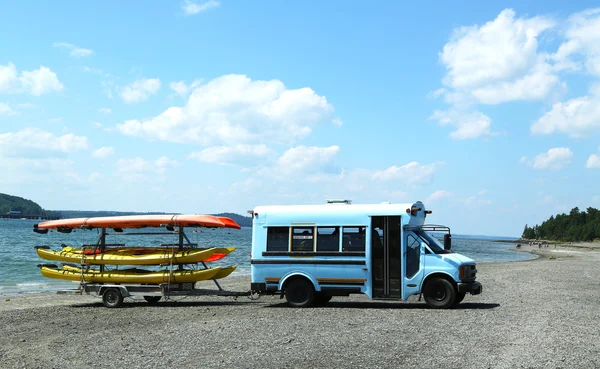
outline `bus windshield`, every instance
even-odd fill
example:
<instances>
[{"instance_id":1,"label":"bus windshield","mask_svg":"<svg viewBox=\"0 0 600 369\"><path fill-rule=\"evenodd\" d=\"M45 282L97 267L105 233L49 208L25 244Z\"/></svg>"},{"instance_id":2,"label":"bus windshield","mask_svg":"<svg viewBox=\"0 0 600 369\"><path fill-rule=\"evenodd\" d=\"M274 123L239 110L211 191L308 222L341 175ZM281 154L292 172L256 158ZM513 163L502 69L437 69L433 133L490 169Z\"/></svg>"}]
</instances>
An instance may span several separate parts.
<instances>
[{"instance_id":1,"label":"bus windshield","mask_svg":"<svg viewBox=\"0 0 600 369\"><path fill-rule=\"evenodd\" d=\"M431 235L427 232L422 230L415 230L415 232L420 238L424 240L432 251L436 254L440 254L451 253L451 251L449 250L445 250L443 246L437 238Z\"/></svg>"}]
</instances>

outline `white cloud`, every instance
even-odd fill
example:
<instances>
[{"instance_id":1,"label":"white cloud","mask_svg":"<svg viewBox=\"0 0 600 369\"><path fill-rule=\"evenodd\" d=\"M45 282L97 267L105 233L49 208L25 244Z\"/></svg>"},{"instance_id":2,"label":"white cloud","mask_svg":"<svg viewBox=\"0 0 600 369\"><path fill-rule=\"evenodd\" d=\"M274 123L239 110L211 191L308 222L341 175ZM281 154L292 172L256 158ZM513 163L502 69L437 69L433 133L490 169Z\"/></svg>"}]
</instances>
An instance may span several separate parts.
<instances>
[{"instance_id":1,"label":"white cloud","mask_svg":"<svg viewBox=\"0 0 600 369\"><path fill-rule=\"evenodd\" d=\"M586 162L586 168L593 169L599 169L600 167L600 156L596 154L591 154Z\"/></svg>"},{"instance_id":2,"label":"white cloud","mask_svg":"<svg viewBox=\"0 0 600 369\"><path fill-rule=\"evenodd\" d=\"M187 0L182 3L182 8L186 15L192 15L200 13L213 8L219 7L220 5L219 1L209 1L202 3L198 4L193 2L189 0Z\"/></svg>"},{"instance_id":3,"label":"white cloud","mask_svg":"<svg viewBox=\"0 0 600 369\"><path fill-rule=\"evenodd\" d=\"M593 9L588 9L570 16L568 20L565 35L565 40L556 53L552 55L552 59L555 60L559 69L566 69L577 70L584 69L589 73L595 76L600 76L600 7Z\"/></svg>"},{"instance_id":4,"label":"white cloud","mask_svg":"<svg viewBox=\"0 0 600 369\"><path fill-rule=\"evenodd\" d=\"M0 116L9 116L16 115L19 114L8 105L9 104L4 103L0 103Z\"/></svg>"},{"instance_id":5,"label":"white cloud","mask_svg":"<svg viewBox=\"0 0 600 369\"><path fill-rule=\"evenodd\" d=\"M125 179L132 180L144 179L149 174L163 174L168 168L180 166L180 163L165 156L162 156L155 161L143 159L139 157L131 159L119 159L116 163L117 169Z\"/></svg>"},{"instance_id":6,"label":"white cloud","mask_svg":"<svg viewBox=\"0 0 600 369\"><path fill-rule=\"evenodd\" d=\"M154 95L159 91L161 84L159 79L148 79L142 78L137 80L126 86L120 90L120 95L124 102L129 103L135 103L143 101L148 99L149 95Z\"/></svg>"},{"instance_id":7,"label":"white cloud","mask_svg":"<svg viewBox=\"0 0 600 369\"><path fill-rule=\"evenodd\" d=\"M70 55L74 57L86 57L91 55L95 52L94 51L90 49L81 48L69 43L63 42L56 42L52 44L55 47L65 48L69 50L70 50Z\"/></svg>"},{"instance_id":8,"label":"white cloud","mask_svg":"<svg viewBox=\"0 0 600 369\"><path fill-rule=\"evenodd\" d=\"M189 85L186 84L185 81L179 81L171 82L169 86L172 90L182 97L186 96L189 92L199 86L202 82L202 80L195 80Z\"/></svg>"},{"instance_id":9,"label":"white cloud","mask_svg":"<svg viewBox=\"0 0 600 369\"><path fill-rule=\"evenodd\" d=\"M92 152L92 156L96 158L104 158L114 154L115 151L113 147L102 147L98 149L97 149Z\"/></svg>"},{"instance_id":10,"label":"white cloud","mask_svg":"<svg viewBox=\"0 0 600 369\"><path fill-rule=\"evenodd\" d=\"M335 169L332 162L339 151L339 146L321 147L298 146L288 149L277 161L275 171L279 174L289 175L290 174L301 174L325 172L330 172Z\"/></svg>"},{"instance_id":11,"label":"white cloud","mask_svg":"<svg viewBox=\"0 0 600 369\"><path fill-rule=\"evenodd\" d=\"M88 182L94 182L103 177L102 174L96 172L92 172L88 177Z\"/></svg>"},{"instance_id":12,"label":"white cloud","mask_svg":"<svg viewBox=\"0 0 600 369\"><path fill-rule=\"evenodd\" d=\"M0 64L0 92L15 92L20 86L18 78L18 73L15 65L9 62L6 66Z\"/></svg>"},{"instance_id":13,"label":"white cloud","mask_svg":"<svg viewBox=\"0 0 600 369\"><path fill-rule=\"evenodd\" d=\"M317 95L311 88L287 89L280 80L262 81L254 81L243 75L227 75L215 79L194 89L184 107L171 107L156 117L146 120L129 120L117 125L117 129L125 135L143 137L150 139L181 143L197 143L205 145L225 144L232 145L243 143L259 144L264 143L291 143L305 137L311 133L311 127L323 121L333 121L333 106L327 102L327 98ZM341 121L335 121L338 126Z\"/></svg>"},{"instance_id":14,"label":"white cloud","mask_svg":"<svg viewBox=\"0 0 600 369\"><path fill-rule=\"evenodd\" d=\"M35 108L35 105L31 103L22 103L17 105L17 109L22 110L26 109L30 109Z\"/></svg>"},{"instance_id":15,"label":"white cloud","mask_svg":"<svg viewBox=\"0 0 600 369\"><path fill-rule=\"evenodd\" d=\"M527 75L540 61L537 55L537 37L543 32L554 26L554 21L544 17L522 18L515 18L515 12L511 9L504 9L497 18L480 26L462 27L455 29L450 41L445 45L439 59L446 65L448 72L443 81L445 85L457 89L465 88L470 89L516 79Z\"/></svg>"},{"instance_id":16,"label":"white cloud","mask_svg":"<svg viewBox=\"0 0 600 369\"><path fill-rule=\"evenodd\" d=\"M11 132L0 134L0 155L9 156L46 155L51 152L60 152L65 153L88 148L88 141L86 136L76 136L72 134L67 134L60 136L56 136L49 132L36 128L26 128L17 132Z\"/></svg>"},{"instance_id":17,"label":"white cloud","mask_svg":"<svg viewBox=\"0 0 600 369\"><path fill-rule=\"evenodd\" d=\"M20 78L21 84L26 91L35 96L39 96L43 94L55 91L62 91L64 87L59 81L55 73L48 68L43 66L42 65L39 69L30 71L23 71Z\"/></svg>"},{"instance_id":18,"label":"white cloud","mask_svg":"<svg viewBox=\"0 0 600 369\"><path fill-rule=\"evenodd\" d=\"M527 164L535 169L539 169L558 170L565 168L571 163L573 156L572 151L568 148L551 148L547 152L538 154L534 158L530 160L525 157L521 158L521 162Z\"/></svg>"},{"instance_id":19,"label":"white cloud","mask_svg":"<svg viewBox=\"0 0 600 369\"><path fill-rule=\"evenodd\" d=\"M247 164L274 154L275 153L264 144L258 145L242 145L230 146L226 146L210 147L198 152L194 152L190 154L190 158L196 159L202 162L224 165L241 164Z\"/></svg>"},{"instance_id":20,"label":"white cloud","mask_svg":"<svg viewBox=\"0 0 600 369\"><path fill-rule=\"evenodd\" d=\"M101 108L97 111L104 114L111 114L112 112L113 111L109 108Z\"/></svg>"},{"instance_id":21,"label":"white cloud","mask_svg":"<svg viewBox=\"0 0 600 369\"><path fill-rule=\"evenodd\" d=\"M442 162L436 162L426 165L422 165L415 161L409 163L399 167L395 165L384 170L376 171L372 174L371 179L379 181L389 181L393 180L398 182L414 184L417 183L431 182L433 175L446 163Z\"/></svg>"},{"instance_id":22,"label":"white cloud","mask_svg":"<svg viewBox=\"0 0 600 369\"><path fill-rule=\"evenodd\" d=\"M553 104L552 108L535 122L532 124L530 129L532 134L548 135L557 132L564 133L571 137L576 138L584 137L591 133L600 131L600 93L596 85L592 85L590 89L590 94L585 96L571 99L565 102L560 102Z\"/></svg>"},{"instance_id":23,"label":"white cloud","mask_svg":"<svg viewBox=\"0 0 600 369\"><path fill-rule=\"evenodd\" d=\"M11 93L28 93L35 96L39 96L51 92L62 91L64 87L57 77L55 73L45 66L40 66L40 68L29 71L22 71L19 75L14 64L9 63L5 66L0 65L0 92Z\"/></svg>"},{"instance_id":24,"label":"white cloud","mask_svg":"<svg viewBox=\"0 0 600 369\"><path fill-rule=\"evenodd\" d=\"M448 191L444 190L438 190L434 192L426 199L426 203L434 202L437 200L448 197L452 196L452 193Z\"/></svg>"},{"instance_id":25,"label":"white cloud","mask_svg":"<svg viewBox=\"0 0 600 369\"><path fill-rule=\"evenodd\" d=\"M452 125L457 129L449 134L451 138L460 140L478 138L476 137L495 135L491 131L491 119L486 115L477 111L469 112L453 109L445 111L436 110L429 119L435 119L442 125Z\"/></svg>"}]
</instances>

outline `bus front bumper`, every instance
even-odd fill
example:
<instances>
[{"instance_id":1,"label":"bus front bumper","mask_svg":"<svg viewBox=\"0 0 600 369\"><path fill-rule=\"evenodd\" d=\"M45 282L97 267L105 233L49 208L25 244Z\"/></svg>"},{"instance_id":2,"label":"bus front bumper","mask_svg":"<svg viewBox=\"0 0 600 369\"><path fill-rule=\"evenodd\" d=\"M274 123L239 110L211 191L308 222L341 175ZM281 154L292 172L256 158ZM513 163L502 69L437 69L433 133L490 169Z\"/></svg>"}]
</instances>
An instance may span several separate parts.
<instances>
[{"instance_id":1,"label":"bus front bumper","mask_svg":"<svg viewBox=\"0 0 600 369\"><path fill-rule=\"evenodd\" d=\"M481 294L482 290L482 286L480 282L471 282L467 283L459 283L457 284L457 288L458 292L462 292L469 293L473 295Z\"/></svg>"}]
</instances>

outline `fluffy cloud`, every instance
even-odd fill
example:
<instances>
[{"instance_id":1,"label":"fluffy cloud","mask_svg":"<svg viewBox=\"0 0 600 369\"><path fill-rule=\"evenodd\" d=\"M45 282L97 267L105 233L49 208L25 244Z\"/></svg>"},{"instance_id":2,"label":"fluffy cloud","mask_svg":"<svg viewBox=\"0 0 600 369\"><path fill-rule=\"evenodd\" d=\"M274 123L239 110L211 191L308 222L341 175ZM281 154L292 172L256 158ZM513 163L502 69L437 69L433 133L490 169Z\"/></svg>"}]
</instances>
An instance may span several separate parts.
<instances>
[{"instance_id":1,"label":"fluffy cloud","mask_svg":"<svg viewBox=\"0 0 600 369\"><path fill-rule=\"evenodd\" d=\"M568 148L551 148L547 152L536 155L533 159L529 159L526 157L521 157L520 162L529 165L535 169L539 169L558 170L565 168L571 163L573 156L572 151Z\"/></svg>"},{"instance_id":2,"label":"fluffy cloud","mask_svg":"<svg viewBox=\"0 0 600 369\"><path fill-rule=\"evenodd\" d=\"M589 73L596 76L600 76L600 8L586 10L572 15L568 20L565 35L565 40L556 53L551 56L557 64L560 69L566 69L577 70L584 69Z\"/></svg>"},{"instance_id":3,"label":"fluffy cloud","mask_svg":"<svg viewBox=\"0 0 600 369\"><path fill-rule=\"evenodd\" d=\"M496 104L505 101L539 99L545 97L558 80L552 73L549 66L538 52L538 38L541 33L553 27L555 22L545 17L515 18L515 12L511 9L505 9L495 19L480 26L461 27L455 30L450 40L444 47L440 55L440 59L447 69L447 74L443 80L444 84L460 95L466 95L477 102L488 104ZM520 91L525 87L535 87L530 91Z\"/></svg>"},{"instance_id":4,"label":"fluffy cloud","mask_svg":"<svg viewBox=\"0 0 600 369\"><path fill-rule=\"evenodd\" d=\"M115 151L113 147L102 147L98 149L97 149L92 152L92 156L96 158L104 158L114 154Z\"/></svg>"},{"instance_id":5,"label":"fluffy cloud","mask_svg":"<svg viewBox=\"0 0 600 369\"><path fill-rule=\"evenodd\" d=\"M162 156L156 160L147 160L139 157L131 159L119 159L116 163L117 170L125 179L134 180L144 179L149 174L164 174L168 168L178 167L180 163L165 156Z\"/></svg>"},{"instance_id":6,"label":"fluffy cloud","mask_svg":"<svg viewBox=\"0 0 600 369\"><path fill-rule=\"evenodd\" d=\"M468 112L453 109L445 111L436 110L429 119L433 119L438 121L440 125L452 125L457 129L450 133L450 137L458 140L471 139L483 136L489 136L494 134L491 131L491 119L486 115L480 112Z\"/></svg>"},{"instance_id":7,"label":"fluffy cloud","mask_svg":"<svg viewBox=\"0 0 600 369\"><path fill-rule=\"evenodd\" d=\"M298 146L288 149L277 161L276 170L278 174L282 174L287 175L295 173L300 173L305 174L310 173L327 172L333 169L333 161L339 150L339 146L321 147Z\"/></svg>"},{"instance_id":8,"label":"fluffy cloud","mask_svg":"<svg viewBox=\"0 0 600 369\"><path fill-rule=\"evenodd\" d=\"M448 197L452 196L452 193L448 191L443 190L439 190L434 192L426 199L426 203L434 202L437 200Z\"/></svg>"},{"instance_id":9,"label":"fluffy cloud","mask_svg":"<svg viewBox=\"0 0 600 369\"><path fill-rule=\"evenodd\" d=\"M586 162L586 168L592 169L596 169L600 168L600 156L596 154L591 154Z\"/></svg>"},{"instance_id":10,"label":"fluffy cloud","mask_svg":"<svg viewBox=\"0 0 600 369\"><path fill-rule=\"evenodd\" d=\"M69 50L70 50L70 55L74 57L86 57L91 55L95 52L94 51L90 49L81 48L69 43L63 42L57 42L53 43L53 47L65 48Z\"/></svg>"},{"instance_id":11,"label":"fluffy cloud","mask_svg":"<svg viewBox=\"0 0 600 369\"><path fill-rule=\"evenodd\" d=\"M28 93L35 96L39 96L51 92L62 91L64 87L57 77L55 73L45 66L40 66L40 68L29 71L23 71L19 74L14 64L8 63L6 66L0 65L0 93Z\"/></svg>"},{"instance_id":12,"label":"fluffy cloud","mask_svg":"<svg viewBox=\"0 0 600 369\"><path fill-rule=\"evenodd\" d=\"M78 150L87 149L89 144L86 136L76 136L72 134L67 134L60 136L56 136L49 132L36 128L26 128L17 132L11 132L0 134L0 154L7 156L39 156L48 155L52 152L66 153Z\"/></svg>"},{"instance_id":13,"label":"fluffy cloud","mask_svg":"<svg viewBox=\"0 0 600 369\"><path fill-rule=\"evenodd\" d=\"M121 89L120 95L124 102L129 103L135 103L147 100L149 96L155 94L159 91L161 84L159 79L148 79L142 78L135 81Z\"/></svg>"},{"instance_id":14,"label":"fluffy cloud","mask_svg":"<svg viewBox=\"0 0 600 369\"><path fill-rule=\"evenodd\" d=\"M4 103L0 103L0 116L4 116L17 115L17 112L11 108L8 104Z\"/></svg>"},{"instance_id":15,"label":"fluffy cloud","mask_svg":"<svg viewBox=\"0 0 600 369\"><path fill-rule=\"evenodd\" d=\"M243 164L250 164L259 159L273 155L273 151L263 144L259 145L242 145L230 146L226 146L210 147L198 152L194 152L190 154L190 158L198 160L202 162L224 165Z\"/></svg>"},{"instance_id":16,"label":"fluffy cloud","mask_svg":"<svg viewBox=\"0 0 600 369\"><path fill-rule=\"evenodd\" d=\"M571 99L565 102L559 102L554 104L549 112L546 113L531 126L531 132L534 134L546 135L558 132L564 133L571 137L577 138L584 137L591 133L600 131L600 90L597 85L592 85L589 95Z\"/></svg>"},{"instance_id":17,"label":"fluffy cloud","mask_svg":"<svg viewBox=\"0 0 600 369\"><path fill-rule=\"evenodd\" d=\"M333 107L325 97L317 95L311 88L287 89L280 80L262 81L254 81L243 75L227 75L215 79L203 85L196 87L189 97L186 105L182 107L171 107L158 116L147 120L129 120L117 125L117 130L126 135L180 143L197 143L205 145L223 144L232 145L248 143L254 144L267 143L290 143L305 137L311 133L311 127L325 120L341 124L333 115Z\"/></svg>"},{"instance_id":18,"label":"fluffy cloud","mask_svg":"<svg viewBox=\"0 0 600 369\"><path fill-rule=\"evenodd\" d=\"M101 108L97 111L104 114L111 114L112 112L113 111L109 108Z\"/></svg>"},{"instance_id":19,"label":"fluffy cloud","mask_svg":"<svg viewBox=\"0 0 600 369\"><path fill-rule=\"evenodd\" d=\"M189 85L188 85L183 81L181 81L171 82L169 86L171 90L172 90L179 95L183 97L186 96L189 92L197 87L201 84L202 80L195 80Z\"/></svg>"},{"instance_id":20,"label":"fluffy cloud","mask_svg":"<svg viewBox=\"0 0 600 369\"><path fill-rule=\"evenodd\" d=\"M214 8L219 7L220 5L219 1L209 1L202 3L198 4L193 2L189 0L185 0L182 5L182 9L186 15L194 15L205 11Z\"/></svg>"},{"instance_id":21,"label":"fluffy cloud","mask_svg":"<svg viewBox=\"0 0 600 369\"><path fill-rule=\"evenodd\" d=\"M372 174L371 179L379 181L390 181L392 180L405 183L413 184L431 182L433 175L446 163L442 162L437 162L426 165L422 165L415 161L409 163L399 167L395 165L384 170L376 171Z\"/></svg>"}]
</instances>

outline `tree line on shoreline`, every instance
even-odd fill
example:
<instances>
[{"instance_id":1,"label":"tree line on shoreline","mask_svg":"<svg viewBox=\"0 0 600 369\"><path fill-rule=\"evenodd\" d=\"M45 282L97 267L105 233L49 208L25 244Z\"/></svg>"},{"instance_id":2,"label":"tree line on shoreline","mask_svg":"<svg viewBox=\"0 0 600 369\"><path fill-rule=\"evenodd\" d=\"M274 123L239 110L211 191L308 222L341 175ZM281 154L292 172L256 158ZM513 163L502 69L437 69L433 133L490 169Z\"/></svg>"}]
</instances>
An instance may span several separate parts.
<instances>
[{"instance_id":1,"label":"tree line on shoreline","mask_svg":"<svg viewBox=\"0 0 600 369\"><path fill-rule=\"evenodd\" d=\"M577 206L571 210L569 214L560 214L552 216L541 224L530 227L526 224L521 238L530 240L537 239L563 241L575 242L582 241L592 241L596 239L600 239L600 210L589 206L585 211L580 211Z\"/></svg>"}]
</instances>

